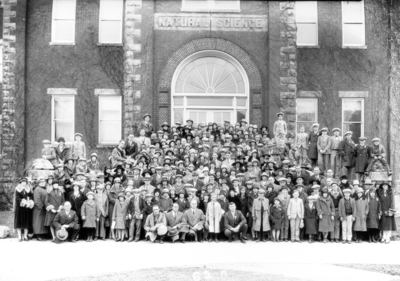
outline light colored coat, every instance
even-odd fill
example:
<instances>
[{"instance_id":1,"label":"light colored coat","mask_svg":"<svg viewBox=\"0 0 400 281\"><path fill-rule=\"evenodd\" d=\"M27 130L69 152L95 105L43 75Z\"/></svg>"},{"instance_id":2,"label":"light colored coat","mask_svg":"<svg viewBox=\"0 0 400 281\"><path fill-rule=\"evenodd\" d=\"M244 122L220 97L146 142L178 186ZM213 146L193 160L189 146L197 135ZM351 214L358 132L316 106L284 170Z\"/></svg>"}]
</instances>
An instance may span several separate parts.
<instances>
[{"instance_id":1,"label":"light colored coat","mask_svg":"<svg viewBox=\"0 0 400 281\"><path fill-rule=\"evenodd\" d=\"M292 219L298 218L303 219L304 215L304 206L303 201L301 198L297 198L297 201L295 198L291 198L287 209L287 215Z\"/></svg>"},{"instance_id":2,"label":"light colored coat","mask_svg":"<svg viewBox=\"0 0 400 281\"><path fill-rule=\"evenodd\" d=\"M93 200L90 204L89 202L91 201L87 200L83 203L81 210L81 213L82 217L86 217L83 223L83 227L86 228L95 228L96 226L96 221L100 216L100 212L98 207L95 201Z\"/></svg>"},{"instance_id":3,"label":"light colored coat","mask_svg":"<svg viewBox=\"0 0 400 281\"><path fill-rule=\"evenodd\" d=\"M95 196L95 200L98 206L100 212L103 217L107 217L108 215L108 213L109 203L107 194L103 192L99 193L96 193Z\"/></svg>"},{"instance_id":4,"label":"light colored coat","mask_svg":"<svg viewBox=\"0 0 400 281\"><path fill-rule=\"evenodd\" d=\"M206 217L206 224L207 222L209 228L209 232L214 233L219 233L220 231L220 222L224 212L221 207L221 206L218 202L214 202L212 201L207 204Z\"/></svg>"},{"instance_id":5,"label":"light colored coat","mask_svg":"<svg viewBox=\"0 0 400 281\"><path fill-rule=\"evenodd\" d=\"M332 140L330 136L326 135L327 136L319 136L318 139L317 144L318 152L322 154L331 154L331 150ZM321 150L325 150L326 151L322 153Z\"/></svg>"},{"instance_id":6,"label":"light colored coat","mask_svg":"<svg viewBox=\"0 0 400 281\"><path fill-rule=\"evenodd\" d=\"M367 216L369 212L369 202L365 199L357 199L359 200L355 200L356 208L356 215L353 230L356 231L367 231Z\"/></svg>"},{"instance_id":7,"label":"light colored coat","mask_svg":"<svg viewBox=\"0 0 400 281\"><path fill-rule=\"evenodd\" d=\"M260 231L261 227L261 223L263 226L263 232L266 232L270 230L269 217L270 212L269 207L269 201L267 198L263 198L263 201L261 202L260 198L256 198L258 199L254 199L253 204L252 210L253 220L253 229L256 231ZM264 210L263 213L263 221L261 221L261 207L262 205Z\"/></svg>"},{"instance_id":8,"label":"light colored coat","mask_svg":"<svg viewBox=\"0 0 400 281\"><path fill-rule=\"evenodd\" d=\"M72 158L76 160L76 159L81 158L86 158L86 147L84 142L80 141L79 142L75 141L72 143L71 150L71 154Z\"/></svg>"}]
</instances>

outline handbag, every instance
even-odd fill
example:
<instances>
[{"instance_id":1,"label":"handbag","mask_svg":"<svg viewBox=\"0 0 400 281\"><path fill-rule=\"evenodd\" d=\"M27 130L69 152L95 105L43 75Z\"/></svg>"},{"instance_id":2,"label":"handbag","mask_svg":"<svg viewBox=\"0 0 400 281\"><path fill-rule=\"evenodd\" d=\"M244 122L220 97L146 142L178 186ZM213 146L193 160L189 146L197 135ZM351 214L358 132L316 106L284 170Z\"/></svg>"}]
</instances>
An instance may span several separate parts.
<instances>
[{"instance_id":1,"label":"handbag","mask_svg":"<svg viewBox=\"0 0 400 281\"><path fill-rule=\"evenodd\" d=\"M300 226L299 227L300 229L304 228L304 221L303 218L300 222Z\"/></svg>"}]
</instances>

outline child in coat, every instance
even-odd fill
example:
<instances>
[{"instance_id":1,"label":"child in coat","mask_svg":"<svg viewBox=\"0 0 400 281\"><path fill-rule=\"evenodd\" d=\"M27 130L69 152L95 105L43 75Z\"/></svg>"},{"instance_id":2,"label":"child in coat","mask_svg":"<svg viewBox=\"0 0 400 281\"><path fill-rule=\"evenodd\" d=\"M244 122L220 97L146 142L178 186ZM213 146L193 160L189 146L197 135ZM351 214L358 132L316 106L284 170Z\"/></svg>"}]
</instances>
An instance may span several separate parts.
<instances>
[{"instance_id":1,"label":"child in coat","mask_svg":"<svg viewBox=\"0 0 400 281\"><path fill-rule=\"evenodd\" d=\"M317 227L317 210L315 202L317 198L313 195L312 195L308 197L304 207L304 214L305 230L305 234L310 236L309 237L309 243L313 243L314 241L314 235L318 234Z\"/></svg>"},{"instance_id":2,"label":"child in coat","mask_svg":"<svg viewBox=\"0 0 400 281\"><path fill-rule=\"evenodd\" d=\"M376 243L379 238L379 221L381 217L382 214L381 209L381 205L379 199L377 198L375 189L370 189L367 200L368 200L369 207L369 211L367 217L367 227L369 238L369 243L373 242Z\"/></svg>"},{"instance_id":3,"label":"child in coat","mask_svg":"<svg viewBox=\"0 0 400 281\"><path fill-rule=\"evenodd\" d=\"M120 242L119 241L123 242L124 238L125 223L127 215L126 216L127 208L127 204L125 200L125 195L122 191L118 196L118 200L115 203L112 218L113 223L113 227L116 231L116 242Z\"/></svg>"},{"instance_id":4,"label":"child in coat","mask_svg":"<svg viewBox=\"0 0 400 281\"><path fill-rule=\"evenodd\" d=\"M96 202L95 200L94 202L94 193L90 190L86 195L87 199L83 204L81 209L82 219L84 221L83 226L83 228L86 228L87 238L87 242L92 242L95 234L96 228L96 224L99 220L101 213Z\"/></svg>"},{"instance_id":5,"label":"child in coat","mask_svg":"<svg viewBox=\"0 0 400 281\"><path fill-rule=\"evenodd\" d=\"M279 239L280 231L282 227L282 222L284 218L286 213L282 205L282 203L280 199L276 197L275 199L274 197L274 204L271 208L271 216L272 236L272 240L273 242L277 242L281 241Z\"/></svg>"}]
</instances>

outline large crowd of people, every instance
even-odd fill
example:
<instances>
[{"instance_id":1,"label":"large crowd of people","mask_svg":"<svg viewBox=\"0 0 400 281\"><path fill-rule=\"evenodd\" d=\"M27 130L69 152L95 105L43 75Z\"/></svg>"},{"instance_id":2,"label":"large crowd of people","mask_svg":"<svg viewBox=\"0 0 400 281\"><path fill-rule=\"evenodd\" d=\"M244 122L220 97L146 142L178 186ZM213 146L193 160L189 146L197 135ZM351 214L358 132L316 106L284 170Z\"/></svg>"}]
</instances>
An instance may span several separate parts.
<instances>
[{"instance_id":1,"label":"large crowd of people","mask_svg":"<svg viewBox=\"0 0 400 281\"><path fill-rule=\"evenodd\" d=\"M215 123L193 125L193 120L187 120L184 126L178 123L173 126L163 122L160 131L154 131L150 115L146 114L137 129L138 136L130 135L127 140L121 140L113 150L105 165L101 165L94 151L87 160L87 150L81 134L75 134L75 141L68 145L61 136L54 145L48 140L43 141L42 159L51 163L55 171L46 178L22 178L15 191L15 228L18 232L18 241L29 241L32 233L39 242L51 238L53 242L85 240L89 242L99 240L113 239L117 242L148 240L153 242L220 241L232 242L236 239L245 244L247 240L281 242L336 242L349 243L362 241L390 243L391 231L396 230L394 196L390 181L372 182L369 175L376 167L383 168L389 179L391 172L385 158L385 150L376 137L369 146L365 137L360 137L357 145L352 139L352 131L345 132L342 137L339 129L319 128L319 124L313 124L310 129L300 126L295 136L289 134L282 113L278 113L271 137L266 126L259 127L249 124L244 120L233 125L226 121L223 127Z\"/></svg>"}]
</instances>

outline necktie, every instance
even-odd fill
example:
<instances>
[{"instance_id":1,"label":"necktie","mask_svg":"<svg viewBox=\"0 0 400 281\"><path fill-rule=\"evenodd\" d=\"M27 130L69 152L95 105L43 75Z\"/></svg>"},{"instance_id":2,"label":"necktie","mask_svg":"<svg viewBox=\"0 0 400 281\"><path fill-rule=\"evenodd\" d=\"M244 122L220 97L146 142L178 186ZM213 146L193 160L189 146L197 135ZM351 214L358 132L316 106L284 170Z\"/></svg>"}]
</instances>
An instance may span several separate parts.
<instances>
[{"instance_id":1,"label":"necktie","mask_svg":"<svg viewBox=\"0 0 400 281\"><path fill-rule=\"evenodd\" d=\"M176 215L174 211L173 214L174 220L176 217Z\"/></svg>"}]
</instances>

